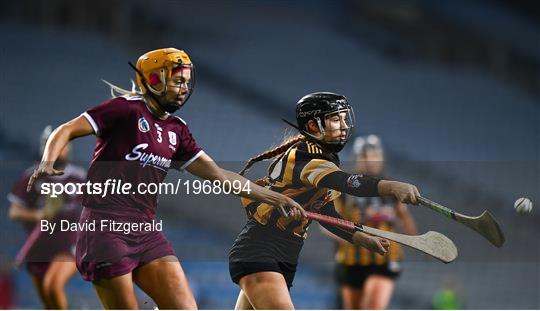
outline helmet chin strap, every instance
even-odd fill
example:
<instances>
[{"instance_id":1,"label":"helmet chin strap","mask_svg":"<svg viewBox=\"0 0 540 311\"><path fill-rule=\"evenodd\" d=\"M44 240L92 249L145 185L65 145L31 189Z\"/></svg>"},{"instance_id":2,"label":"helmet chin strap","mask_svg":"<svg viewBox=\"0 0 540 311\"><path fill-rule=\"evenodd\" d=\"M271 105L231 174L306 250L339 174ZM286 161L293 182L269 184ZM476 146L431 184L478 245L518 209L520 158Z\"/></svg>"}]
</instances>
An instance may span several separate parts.
<instances>
[{"instance_id":1,"label":"helmet chin strap","mask_svg":"<svg viewBox=\"0 0 540 311\"><path fill-rule=\"evenodd\" d=\"M294 128L298 130L301 134L314 140L318 141L321 139L308 132L299 128L299 127L291 122L287 121L287 120L282 118L282 122L283 121Z\"/></svg>"},{"instance_id":2,"label":"helmet chin strap","mask_svg":"<svg viewBox=\"0 0 540 311\"><path fill-rule=\"evenodd\" d=\"M174 103L164 100L160 100L158 99L157 101L161 108L168 113L171 114L175 112L180 108L181 108L181 105L176 105L178 104ZM156 96L154 95L153 97L155 101L156 100Z\"/></svg>"},{"instance_id":3,"label":"helmet chin strap","mask_svg":"<svg viewBox=\"0 0 540 311\"><path fill-rule=\"evenodd\" d=\"M326 142L324 141L320 138L306 131L301 129L296 125L282 118L282 122L283 121L289 125L296 129L303 135L306 137L311 139L317 142L324 148L331 152L336 153L340 151L344 148L345 143L339 142L341 141L335 142ZM320 127L320 121L317 117L317 120L319 124L319 129ZM324 129L323 132L324 134Z\"/></svg>"},{"instance_id":4,"label":"helmet chin strap","mask_svg":"<svg viewBox=\"0 0 540 311\"><path fill-rule=\"evenodd\" d=\"M320 134L321 132L321 137L324 137L325 133L324 127L322 125L321 119L318 117L316 117L317 124L319 128ZM322 138L321 139L322 141Z\"/></svg>"},{"instance_id":5,"label":"helmet chin strap","mask_svg":"<svg viewBox=\"0 0 540 311\"><path fill-rule=\"evenodd\" d=\"M177 111L181 106L179 106L175 104L162 99L152 92L150 91L146 93L166 112L166 113L171 114ZM166 87L165 90L166 92Z\"/></svg>"}]
</instances>

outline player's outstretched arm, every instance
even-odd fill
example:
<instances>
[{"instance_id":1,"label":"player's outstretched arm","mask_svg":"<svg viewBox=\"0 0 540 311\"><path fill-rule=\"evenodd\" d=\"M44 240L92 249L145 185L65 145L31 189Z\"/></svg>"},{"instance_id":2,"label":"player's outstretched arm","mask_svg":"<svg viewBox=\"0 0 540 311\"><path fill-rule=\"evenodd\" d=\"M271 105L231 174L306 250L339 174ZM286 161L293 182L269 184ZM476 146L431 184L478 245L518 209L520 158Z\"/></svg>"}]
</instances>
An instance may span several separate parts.
<instances>
[{"instance_id":1,"label":"player's outstretched arm","mask_svg":"<svg viewBox=\"0 0 540 311\"><path fill-rule=\"evenodd\" d=\"M41 162L37 169L34 172L30 179L27 188L28 192L30 190L37 177L44 175L63 175L62 171L54 169L54 164L61 152L63 148L67 145L69 141L75 138L89 135L94 133L93 128L85 117L79 115L78 117L68 122L61 125L53 131L47 140Z\"/></svg>"},{"instance_id":2,"label":"player's outstretched arm","mask_svg":"<svg viewBox=\"0 0 540 311\"><path fill-rule=\"evenodd\" d=\"M380 196L394 196L399 202L403 203L407 203L418 204L418 198L420 194L416 186L411 184L397 181L381 180L378 185L378 191Z\"/></svg>"},{"instance_id":3,"label":"player's outstretched arm","mask_svg":"<svg viewBox=\"0 0 540 311\"><path fill-rule=\"evenodd\" d=\"M415 185L396 181L384 180L380 180L369 176L356 174L351 174L341 171L335 171L321 178L316 187L325 187L356 196L364 197L385 196L394 196L399 202L417 204L420 195L418 190Z\"/></svg>"},{"instance_id":4,"label":"player's outstretched arm","mask_svg":"<svg viewBox=\"0 0 540 311\"><path fill-rule=\"evenodd\" d=\"M298 218L305 215L302 207L289 197L260 186L252 182L238 174L221 168L215 163L211 157L206 154L205 153L186 168L190 173L205 179L212 180L212 181L217 180L221 182L224 187L232 185L234 181L238 181L242 184L250 183L249 190L243 188L238 195L275 206L282 206L290 210L289 215L292 217ZM230 181L227 183L224 181Z\"/></svg>"},{"instance_id":5,"label":"player's outstretched arm","mask_svg":"<svg viewBox=\"0 0 540 311\"><path fill-rule=\"evenodd\" d=\"M12 203L9 208L8 212L8 216L10 220L17 221L32 222L36 222L43 219L43 209L30 209L20 205L16 203Z\"/></svg>"}]
</instances>

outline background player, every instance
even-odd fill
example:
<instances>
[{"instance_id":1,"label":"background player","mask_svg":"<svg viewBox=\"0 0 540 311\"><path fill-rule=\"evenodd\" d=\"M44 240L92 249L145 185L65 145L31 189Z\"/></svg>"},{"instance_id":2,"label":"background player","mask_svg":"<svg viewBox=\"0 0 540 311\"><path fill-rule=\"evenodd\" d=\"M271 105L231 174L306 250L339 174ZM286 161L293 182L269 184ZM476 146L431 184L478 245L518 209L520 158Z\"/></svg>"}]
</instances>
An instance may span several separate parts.
<instances>
[{"instance_id":1,"label":"background player","mask_svg":"<svg viewBox=\"0 0 540 311\"><path fill-rule=\"evenodd\" d=\"M242 173L257 161L278 157L269 167L268 175L259 181L270 188L293 198L307 210L341 218L334 208L333 201L340 196L340 192L348 193L355 196L395 196L399 201L416 203L416 197L420 194L414 185L343 172L339 167L340 163L337 153L341 150L349 139L354 122L354 114L345 96L332 93L313 93L305 96L297 103L296 112L297 127L302 135L288 141L276 148L251 159ZM264 203L243 199L248 217L248 221L232 247L229 258L229 263L231 278L241 289L236 305L236 309L290 309L294 308L288 291L292 285L300 252L310 222L307 218L297 219L287 218L278 210ZM383 255L388 251L389 241L358 232L354 233L325 224L321 224L331 232L347 241Z\"/></svg>"},{"instance_id":2,"label":"background player","mask_svg":"<svg viewBox=\"0 0 540 311\"><path fill-rule=\"evenodd\" d=\"M340 287L341 296L344 309L384 309L388 306L394 287L394 279L399 276L401 270L400 263L402 256L401 246L394 242L390 242L389 252L384 256L370 252L365 249L348 243L335 235L331 234L338 241L338 248L336 254L336 279ZM344 195L336 204L336 210L346 219L372 227L388 231L394 231L396 225L400 225L406 234L413 235L417 233L414 221L408 210L406 205L397 201L392 197L381 197L361 198L348 195ZM375 134L364 137L359 137L355 140L353 149L355 155L356 173L383 178L384 160L384 153L380 139Z\"/></svg>"},{"instance_id":3,"label":"background player","mask_svg":"<svg viewBox=\"0 0 540 311\"><path fill-rule=\"evenodd\" d=\"M39 223L42 218L55 223L58 228L62 219L71 222L77 222L81 211L81 196L77 194L62 194L55 198L40 194L39 185L43 182L59 183L63 184L84 182L86 173L82 168L69 163L70 145L65 145L54 164L54 169L63 170L64 174L60 176L43 176L38 179L29 192L26 191L29 180L36 166L32 166L24 172L20 179L16 182L8 196L10 202L9 213L10 219L20 221L26 230L27 238L16 259L16 265L26 262L27 269L31 276L34 285L45 308L50 309L68 309L68 302L64 290L66 284L76 271L74 252L76 232L55 230L53 234L46 232L42 234ZM41 153L43 153L45 144L53 128L49 126L44 129L41 140Z\"/></svg>"},{"instance_id":4,"label":"background player","mask_svg":"<svg viewBox=\"0 0 540 311\"><path fill-rule=\"evenodd\" d=\"M244 185L249 181L235 173L221 169L196 143L184 121L171 114L185 104L193 90L193 65L186 52L172 48L167 48L148 52L140 57L136 65L138 90L127 91L112 85L112 90L123 94L87 111L80 116L62 125L54 131L47 143L42 161L31 180L41 175L56 175L62 173L51 165L68 142L75 138L92 134L98 137L88 176L88 182L102 184L110 178L134 185L147 184L158 184L163 181L169 168L184 170L205 179L231 182L238 181ZM161 231L133 231L129 233L96 230L79 232L76 253L77 267L85 280L92 282L104 307L130 309L138 307L133 285L135 283L152 298L160 309L195 309L197 306L185 275L170 243ZM128 195L117 194L84 196L80 223L108 220L124 223L149 223L156 220L157 194L132 193ZM269 204L292 208L292 214L300 213L303 209L290 198L250 183L251 193L245 187L239 194Z\"/></svg>"}]
</instances>

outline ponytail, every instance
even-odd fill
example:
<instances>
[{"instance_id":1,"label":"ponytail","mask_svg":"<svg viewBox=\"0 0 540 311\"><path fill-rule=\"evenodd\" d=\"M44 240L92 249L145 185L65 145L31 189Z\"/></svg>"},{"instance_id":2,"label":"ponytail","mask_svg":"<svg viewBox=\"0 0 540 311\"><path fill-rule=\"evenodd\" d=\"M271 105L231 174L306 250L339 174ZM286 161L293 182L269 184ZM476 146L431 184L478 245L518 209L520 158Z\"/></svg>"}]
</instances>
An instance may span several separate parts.
<instances>
[{"instance_id":1,"label":"ponytail","mask_svg":"<svg viewBox=\"0 0 540 311\"><path fill-rule=\"evenodd\" d=\"M258 162L263 160L270 159L285 152L290 147L300 141L304 139L304 135L298 135L286 141L277 147L266 151L254 157L250 158L244 167L239 173L240 175L244 175L246 171L250 169L252 165Z\"/></svg>"}]
</instances>

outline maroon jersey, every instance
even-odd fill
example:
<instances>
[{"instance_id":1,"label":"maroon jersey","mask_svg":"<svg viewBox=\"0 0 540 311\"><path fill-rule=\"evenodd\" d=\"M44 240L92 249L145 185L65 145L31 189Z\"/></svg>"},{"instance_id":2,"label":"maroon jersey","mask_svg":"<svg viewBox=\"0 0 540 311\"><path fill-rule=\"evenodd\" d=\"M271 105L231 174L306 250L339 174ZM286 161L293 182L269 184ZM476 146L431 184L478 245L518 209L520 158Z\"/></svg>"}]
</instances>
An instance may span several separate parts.
<instances>
[{"instance_id":1,"label":"maroon jersey","mask_svg":"<svg viewBox=\"0 0 540 311\"><path fill-rule=\"evenodd\" d=\"M41 194L41 185L44 183L58 183L65 184L72 183L76 184L84 182L86 173L84 169L69 163L63 170L65 174L58 176L42 176L38 178L29 192L26 191L29 180L36 166L31 167L26 170L18 181L14 185L11 191L8 195L8 201L29 209L40 209L44 207L48 196ZM64 219L75 222L77 221L80 214L81 204L81 195L76 193L70 194L64 193L58 196L62 199L62 208L55 218L60 219ZM24 223L25 230L29 233L34 227L36 223L30 222Z\"/></svg>"},{"instance_id":2,"label":"maroon jersey","mask_svg":"<svg viewBox=\"0 0 540 311\"><path fill-rule=\"evenodd\" d=\"M123 183L128 183L132 185L130 194L84 194L83 199L83 206L94 208L135 207L154 214L157 206L157 194L140 193L137 188L139 184L157 184L163 181L170 167L181 171L204 153L196 143L185 122L180 118L170 115L163 121L152 114L142 97L136 96L124 96L111 99L98 106L90 109L82 114L92 126L97 138L94 154L88 174L88 181L101 184L103 189L107 180L119 180Z\"/></svg>"},{"instance_id":3,"label":"maroon jersey","mask_svg":"<svg viewBox=\"0 0 540 311\"><path fill-rule=\"evenodd\" d=\"M50 221L59 229L62 222L77 223L81 210L81 195L73 192L59 194L54 198L42 193L46 192L44 183L65 185L70 184L76 185L85 181L85 172L82 168L69 164L63 170L65 174L58 176L42 176L36 180L29 192L26 191L27 184L36 166L27 169L22 176L15 184L8 195L8 199L11 203L19 205L28 209L48 209L48 213L54 217ZM26 261L29 272L36 276L43 277L49 266L50 261L59 253L70 254L76 239L76 232L57 230L52 234L42 232L39 223L31 222L23 223L28 236L16 258L17 265Z\"/></svg>"}]
</instances>

